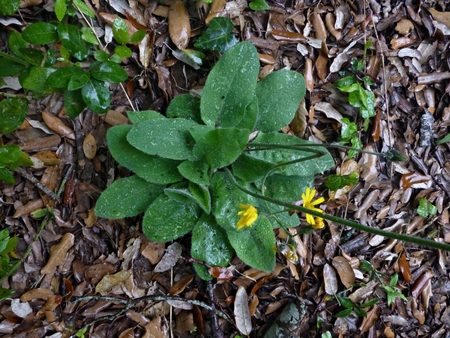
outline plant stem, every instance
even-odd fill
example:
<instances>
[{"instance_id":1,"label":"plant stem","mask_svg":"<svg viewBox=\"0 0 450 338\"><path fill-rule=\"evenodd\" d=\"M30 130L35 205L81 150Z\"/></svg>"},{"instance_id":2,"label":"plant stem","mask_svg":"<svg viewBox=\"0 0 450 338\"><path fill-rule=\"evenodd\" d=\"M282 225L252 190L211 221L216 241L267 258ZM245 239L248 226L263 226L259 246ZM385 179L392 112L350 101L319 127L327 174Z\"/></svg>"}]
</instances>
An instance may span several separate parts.
<instances>
[{"instance_id":1,"label":"plant stem","mask_svg":"<svg viewBox=\"0 0 450 338\"><path fill-rule=\"evenodd\" d=\"M245 188L239 184L229 170L225 169L226 172L234 185L242 191L254 197L282 206L318 217L350 227L358 230L385 237L426 246L447 251L450 251L450 245L448 244L436 242L428 239L402 234L387 231L363 225L359 223L347 220L334 216L321 213L301 206L297 206L287 202L283 202L276 199L261 195Z\"/></svg>"}]
</instances>

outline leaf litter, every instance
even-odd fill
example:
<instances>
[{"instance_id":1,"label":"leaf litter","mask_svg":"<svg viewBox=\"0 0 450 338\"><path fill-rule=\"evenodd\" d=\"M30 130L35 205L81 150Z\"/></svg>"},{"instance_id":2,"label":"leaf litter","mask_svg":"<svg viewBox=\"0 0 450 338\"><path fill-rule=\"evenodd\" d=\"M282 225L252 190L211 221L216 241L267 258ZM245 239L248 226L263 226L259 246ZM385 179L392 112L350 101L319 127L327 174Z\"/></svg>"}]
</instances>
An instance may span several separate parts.
<instances>
[{"instance_id":1,"label":"leaf litter","mask_svg":"<svg viewBox=\"0 0 450 338\"><path fill-rule=\"evenodd\" d=\"M67 186L65 203L57 203L39 192L31 182L15 173L15 185L0 184L1 225L20 239L17 252L20 258L29 246L33 249L20 269L1 285L16 290L12 300L1 301L0 332L5 337L19 337L31 334L44 337L64 331L68 327L79 329L97 317L107 316L90 334L96 337L135 335L166 337L170 330L180 337L205 335L219 337L238 331L270 337L271 332L287 332L288 326L284 316L302 321L296 332L312 337L330 332L334 336L373 336L380 332L387 336L443 337L450 324L450 308L448 302L448 254L361 233L329 222L324 230L295 237L300 264L289 264L280 252L275 273L257 274L235 258L225 276L206 285L194 276L187 249L189 238L180 239L174 254L170 247L148 241L142 233L137 219L92 220L88 229L87 221L100 194L115 178L126 177L129 173L110 159L105 140L107 131L111 126L128 123L126 111L132 110L128 99L114 83L110 86L113 106L104 116L85 110L75 122L67 118L61 100L55 96L29 100L28 118L16 132L2 136L2 144L19 144L22 150L41 160L27 172L56 193L66 173L73 183ZM198 36L206 30L212 17L231 17L234 29L220 38L251 41L258 48L261 64L260 79L274 70L285 68L299 71L305 76L308 90L296 125L292 124L290 131L310 140L338 141L343 117L359 125L357 133L364 150L385 151L394 146L409 159L397 165L366 153L349 160L345 152L334 151L335 173L359 175L358 184L340 189L327 204L327 213L356 219L373 227L425 236L450 243L449 207L450 174L448 142L438 143L449 134L450 71L449 66L450 6L444 1L423 2L377 1L268 2L271 10L251 11L264 8L263 1L230 1L196 2L111 0L102 7L97 0L92 2L101 24L109 29L115 16L121 16L131 31L149 27L144 40L132 48L134 55L123 63L129 78L127 93L136 109L163 111L174 97L202 87L213 60L208 56L197 70L171 52L188 47L193 49ZM186 299L211 301L228 319L214 316L212 312L190 304L190 309L170 308L166 302L151 302L146 307L134 306L113 320L106 320L126 307L122 304L94 299L74 304L74 298L90 295L93 290L120 298L176 294ZM368 131L363 131L358 109L349 105L349 97L331 85L348 74L362 80L366 75L374 85L364 87L374 92L377 117L372 119ZM354 313L344 318L333 317L342 309L335 297L339 292L358 305L379 297L377 304L366 309L366 319ZM34 210L54 204L55 217L42 231L39 241L32 240L41 222L29 216ZM387 307L387 295L381 284L387 285L396 271L400 276L396 288L409 300L397 299L392 307ZM39 1L21 11L27 24L36 10L53 11ZM421 197L437 208L436 214L423 217L417 214ZM18 89L6 81L2 89L14 93ZM321 186L326 177L317 176L317 186ZM19 30L21 23L12 22L9 26ZM7 46L3 36L0 46Z\"/></svg>"}]
</instances>

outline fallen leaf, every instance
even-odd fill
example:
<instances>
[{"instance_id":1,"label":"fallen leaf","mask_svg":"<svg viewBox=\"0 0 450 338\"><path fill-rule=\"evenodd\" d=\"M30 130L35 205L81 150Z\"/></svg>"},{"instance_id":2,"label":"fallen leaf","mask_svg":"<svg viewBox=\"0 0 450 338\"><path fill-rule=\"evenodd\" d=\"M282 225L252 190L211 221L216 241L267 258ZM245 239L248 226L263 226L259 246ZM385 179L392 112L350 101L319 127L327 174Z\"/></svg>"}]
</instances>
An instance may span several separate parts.
<instances>
[{"instance_id":1,"label":"fallen leaf","mask_svg":"<svg viewBox=\"0 0 450 338\"><path fill-rule=\"evenodd\" d=\"M185 5L181 0L175 0L171 3L168 15L169 31L169 35L172 41L178 49L183 49L187 47L191 34L191 29L189 15Z\"/></svg>"},{"instance_id":2,"label":"fallen leaf","mask_svg":"<svg viewBox=\"0 0 450 338\"><path fill-rule=\"evenodd\" d=\"M412 280L412 276L409 264L406 259L406 253L407 252L403 251L398 262L401 273L406 282L410 283L414 280Z\"/></svg>"},{"instance_id":3,"label":"fallen leaf","mask_svg":"<svg viewBox=\"0 0 450 338\"><path fill-rule=\"evenodd\" d=\"M171 295L177 295L184 291L187 285L191 283L194 277L194 275L192 274L188 274L186 275L185 275L179 280L170 288L169 293Z\"/></svg>"},{"instance_id":4,"label":"fallen leaf","mask_svg":"<svg viewBox=\"0 0 450 338\"><path fill-rule=\"evenodd\" d=\"M95 156L97 151L97 146L96 141L92 133L88 133L85 138L83 142L82 149L83 147L83 152L86 157L87 158L92 160Z\"/></svg>"},{"instance_id":5,"label":"fallen leaf","mask_svg":"<svg viewBox=\"0 0 450 338\"><path fill-rule=\"evenodd\" d=\"M75 140L75 135L72 129L65 125L59 118L52 114L44 110L42 113L42 117L47 126L56 133L69 139Z\"/></svg>"},{"instance_id":6,"label":"fallen leaf","mask_svg":"<svg viewBox=\"0 0 450 338\"><path fill-rule=\"evenodd\" d=\"M373 308L367 313L367 317L364 317L360 328L360 332L363 333L367 332L367 331L374 326L379 316L380 311L380 307L379 306L375 304Z\"/></svg>"},{"instance_id":7,"label":"fallen leaf","mask_svg":"<svg viewBox=\"0 0 450 338\"><path fill-rule=\"evenodd\" d=\"M109 274L104 276L97 284L95 288L95 292L102 294L106 294L110 291L115 287L123 284L131 275L131 273L125 270L122 270L114 274Z\"/></svg>"},{"instance_id":8,"label":"fallen leaf","mask_svg":"<svg viewBox=\"0 0 450 338\"><path fill-rule=\"evenodd\" d=\"M341 256L337 256L333 258L332 264L333 266L337 271L341 280L342 284L347 288L349 288L353 286L355 282L355 274L348 260Z\"/></svg>"},{"instance_id":9,"label":"fallen leaf","mask_svg":"<svg viewBox=\"0 0 450 338\"><path fill-rule=\"evenodd\" d=\"M21 206L17 208L13 216L11 217L15 218L19 218L28 215L32 212L38 209L43 208L44 204L42 200L43 199L36 199L38 200L31 201L26 204Z\"/></svg>"},{"instance_id":10,"label":"fallen leaf","mask_svg":"<svg viewBox=\"0 0 450 338\"><path fill-rule=\"evenodd\" d=\"M245 288L241 286L238 290L236 294L234 305L234 312L236 324L237 329L243 334L249 336L252 330L252 325L249 307L248 304L248 299L247 294Z\"/></svg>"},{"instance_id":11,"label":"fallen leaf","mask_svg":"<svg viewBox=\"0 0 450 338\"><path fill-rule=\"evenodd\" d=\"M55 294L50 289L44 288L37 288L29 291L28 291L21 296L20 299L22 302L26 302L37 299L42 299L46 300Z\"/></svg>"},{"instance_id":12,"label":"fallen leaf","mask_svg":"<svg viewBox=\"0 0 450 338\"><path fill-rule=\"evenodd\" d=\"M338 285L336 272L334 268L328 264L325 264L323 269L323 273L325 288L325 292L329 295L334 295L337 293L338 289Z\"/></svg>"},{"instance_id":13,"label":"fallen leaf","mask_svg":"<svg viewBox=\"0 0 450 338\"><path fill-rule=\"evenodd\" d=\"M53 273L57 266L61 265L64 261L66 257L67 251L73 246L75 237L72 233L66 233L61 239L59 243L51 247L50 252L50 256L45 266L41 270L41 274L45 275L46 274Z\"/></svg>"},{"instance_id":14,"label":"fallen leaf","mask_svg":"<svg viewBox=\"0 0 450 338\"><path fill-rule=\"evenodd\" d=\"M163 272L168 270L174 266L179 258L180 258L182 251L182 246L176 242L168 246L165 254L162 258L161 260L156 266L154 270L156 272Z\"/></svg>"},{"instance_id":15,"label":"fallen leaf","mask_svg":"<svg viewBox=\"0 0 450 338\"><path fill-rule=\"evenodd\" d=\"M11 311L17 316L21 318L25 318L34 311L32 309L28 302L21 302L20 299L12 299L11 302Z\"/></svg>"}]
</instances>

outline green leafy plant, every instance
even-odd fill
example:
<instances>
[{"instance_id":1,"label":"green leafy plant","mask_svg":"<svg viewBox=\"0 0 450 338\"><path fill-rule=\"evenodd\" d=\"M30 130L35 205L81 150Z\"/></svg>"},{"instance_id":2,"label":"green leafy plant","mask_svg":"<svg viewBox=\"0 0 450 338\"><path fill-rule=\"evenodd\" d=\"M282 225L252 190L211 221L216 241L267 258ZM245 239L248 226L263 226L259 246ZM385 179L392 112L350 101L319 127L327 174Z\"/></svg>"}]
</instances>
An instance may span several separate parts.
<instances>
[{"instance_id":1,"label":"green leafy plant","mask_svg":"<svg viewBox=\"0 0 450 338\"><path fill-rule=\"evenodd\" d=\"M437 207L435 206L431 203L425 198L423 198L423 197L419 199L419 205L417 211L418 214L423 217L427 217L430 215L435 215L437 212Z\"/></svg>"},{"instance_id":2,"label":"green leafy plant","mask_svg":"<svg viewBox=\"0 0 450 338\"><path fill-rule=\"evenodd\" d=\"M209 27L206 30L197 40L193 46L200 49L213 50L223 53L228 49L238 43L237 37L230 33L234 30L234 25L230 19L222 17L218 17L211 20Z\"/></svg>"},{"instance_id":3,"label":"green leafy plant","mask_svg":"<svg viewBox=\"0 0 450 338\"><path fill-rule=\"evenodd\" d=\"M343 175L331 174L327 177L324 183L327 188L331 191L337 191L337 190L349 185L356 185L358 182L358 177L357 173L353 173L348 175Z\"/></svg>"},{"instance_id":4,"label":"green leafy plant","mask_svg":"<svg viewBox=\"0 0 450 338\"><path fill-rule=\"evenodd\" d=\"M336 296L339 302L345 309L336 314L335 317L345 317L349 315L353 312L358 316L361 317L367 317L367 313L364 309L370 307L374 305L380 300L379 298L375 298L362 304L355 304L351 299L340 294L337 294Z\"/></svg>"},{"instance_id":5,"label":"green leafy plant","mask_svg":"<svg viewBox=\"0 0 450 338\"><path fill-rule=\"evenodd\" d=\"M341 130L340 141L345 144L350 143L353 148L358 149L362 149L362 143L358 135L358 127L356 123L352 122L347 118L342 118L341 123ZM348 151L348 158L351 158L356 155L359 151L353 149Z\"/></svg>"},{"instance_id":6,"label":"green leafy plant","mask_svg":"<svg viewBox=\"0 0 450 338\"><path fill-rule=\"evenodd\" d=\"M14 184L14 178L10 170L13 170L20 166L29 166L33 165L33 163L28 156L28 155L21 151L19 147L15 145L7 145L3 146L0 146L0 181L3 181L9 184Z\"/></svg>"},{"instance_id":7,"label":"green leafy plant","mask_svg":"<svg viewBox=\"0 0 450 338\"><path fill-rule=\"evenodd\" d=\"M227 50L208 76L201 98L185 95L176 96L169 105L166 116L153 111L130 112L129 117L133 125L115 126L108 131L107 139L110 150L117 162L133 171L136 175L118 180L105 190L97 202L95 211L98 216L109 218L120 218L133 216L143 213L143 231L149 239L159 242L170 241L192 232L191 257L205 262L209 266L227 266L234 252L246 263L261 270L272 270L276 262L273 248L276 244L273 228L298 226L299 221L296 215L290 216L283 207L261 200L242 191L235 182L254 192L289 202L298 200L300 193L313 184L313 175L331 167L334 162L325 148L309 147L312 143L277 132L289 123L305 93L304 79L299 73L285 70L275 72L258 82L259 63L256 49L250 42L241 42ZM204 266L196 264L195 268L202 278L212 279ZM250 133L255 130L260 131L257 137L249 142Z\"/></svg>"},{"instance_id":8,"label":"green leafy plant","mask_svg":"<svg viewBox=\"0 0 450 338\"><path fill-rule=\"evenodd\" d=\"M19 10L20 4L20 0L0 0L0 15L6 16L11 15L15 13Z\"/></svg>"},{"instance_id":9,"label":"green leafy plant","mask_svg":"<svg viewBox=\"0 0 450 338\"><path fill-rule=\"evenodd\" d=\"M15 255L14 251L17 245L18 241L18 237L10 237L9 230L5 229L0 232L0 279L3 279L15 265ZM0 301L4 299L9 297L14 294L13 290L6 289L4 288L0 288Z\"/></svg>"},{"instance_id":10,"label":"green leafy plant","mask_svg":"<svg viewBox=\"0 0 450 338\"><path fill-rule=\"evenodd\" d=\"M398 275L396 272L391 278L388 285L384 284L380 287L385 290L387 293L387 303L389 307L393 302L394 302L396 297L400 297L402 299L406 301L408 300L402 293L399 289L395 287L397 285L398 279Z\"/></svg>"}]
</instances>

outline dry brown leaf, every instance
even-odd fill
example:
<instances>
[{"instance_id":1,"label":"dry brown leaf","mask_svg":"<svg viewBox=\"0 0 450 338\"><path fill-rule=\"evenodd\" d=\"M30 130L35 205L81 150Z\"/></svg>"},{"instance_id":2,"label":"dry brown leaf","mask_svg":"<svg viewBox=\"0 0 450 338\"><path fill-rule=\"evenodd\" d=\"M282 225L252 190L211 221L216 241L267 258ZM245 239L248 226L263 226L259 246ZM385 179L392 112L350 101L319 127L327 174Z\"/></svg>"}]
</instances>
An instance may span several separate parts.
<instances>
[{"instance_id":1,"label":"dry brown leaf","mask_svg":"<svg viewBox=\"0 0 450 338\"><path fill-rule=\"evenodd\" d=\"M163 243L150 242L152 241L148 242L144 249L141 253L145 258L149 260L152 265L155 265L159 263L165 252L165 244Z\"/></svg>"},{"instance_id":2,"label":"dry brown leaf","mask_svg":"<svg viewBox=\"0 0 450 338\"><path fill-rule=\"evenodd\" d=\"M37 288L29 291L25 293L20 297L20 301L22 302L26 302L37 299L42 299L46 300L53 296L54 296L54 294L50 289L44 288Z\"/></svg>"},{"instance_id":3,"label":"dry brown leaf","mask_svg":"<svg viewBox=\"0 0 450 338\"><path fill-rule=\"evenodd\" d=\"M27 215L36 210L44 207L44 203L43 203L42 199L36 199L38 200L31 201L26 204L21 206L17 208L13 216L11 217L15 218L18 218Z\"/></svg>"},{"instance_id":4,"label":"dry brown leaf","mask_svg":"<svg viewBox=\"0 0 450 338\"><path fill-rule=\"evenodd\" d=\"M271 32L272 37L276 40L279 41L284 41L294 43L298 43L306 41L306 39L304 35L300 33L281 30L277 29L273 29Z\"/></svg>"},{"instance_id":5,"label":"dry brown leaf","mask_svg":"<svg viewBox=\"0 0 450 338\"><path fill-rule=\"evenodd\" d=\"M168 333L164 328L162 323L161 322L161 317L154 317L151 321L151 322L145 325L145 329L146 331L143 337L144 338L166 338Z\"/></svg>"},{"instance_id":6,"label":"dry brown leaf","mask_svg":"<svg viewBox=\"0 0 450 338\"><path fill-rule=\"evenodd\" d=\"M75 140L75 135L72 129L65 125L59 118L52 114L47 112L48 111L43 111L42 114L42 118L49 128L55 132L60 135L68 138L69 139Z\"/></svg>"},{"instance_id":7,"label":"dry brown leaf","mask_svg":"<svg viewBox=\"0 0 450 338\"><path fill-rule=\"evenodd\" d=\"M112 126L120 125L124 124L128 124L129 122L128 118L121 113L115 110L109 110L104 117L105 122Z\"/></svg>"},{"instance_id":8,"label":"dry brown leaf","mask_svg":"<svg viewBox=\"0 0 450 338\"><path fill-rule=\"evenodd\" d=\"M83 219L85 223L86 227L90 228L91 227L94 225L97 220L97 216L95 214L94 208L92 208L88 210L88 217Z\"/></svg>"},{"instance_id":9,"label":"dry brown leaf","mask_svg":"<svg viewBox=\"0 0 450 338\"><path fill-rule=\"evenodd\" d=\"M440 12L433 8L428 8L428 10L432 15L435 20L443 24L449 28L450 30L450 12Z\"/></svg>"},{"instance_id":10,"label":"dry brown leaf","mask_svg":"<svg viewBox=\"0 0 450 338\"><path fill-rule=\"evenodd\" d=\"M364 153L366 154L362 154L361 159L359 163L361 167L362 171L361 175L361 179L367 182L369 182L378 176L378 168L377 170L378 156L376 155L368 154ZM374 149L372 145L367 146L362 149L369 151L374 151Z\"/></svg>"},{"instance_id":11,"label":"dry brown leaf","mask_svg":"<svg viewBox=\"0 0 450 338\"><path fill-rule=\"evenodd\" d=\"M317 72L318 76L321 80L325 80L328 74L327 64L328 62L328 54L326 46L324 42L322 42L322 47L320 50L318 58L316 60L315 65Z\"/></svg>"},{"instance_id":12,"label":"dry brown leaf","mask_svg":"<svg viewBox=\"0 0 450 338\"><path fill-rule=\"evenodd\" d=\"M75 237L72 233L66 233L61 239L59 243L51 247L50 252L50 256L48 260L46 265L41 269L41 274L45 275L46 274L53 273L57 266L61 265L64 261L66 257L67 251L73 246Z\"/></svg>"},{"instance_id":13,"label":"dry brown leaf","mask_svg":"<svg viewBox=\"0 0 450 338\"><path fill-rule=\"evenodd\" d=\"M104 276L99 283L98 282L94 290L98 293L103 294L107 293L117 286L119 286L123 284L131 275L131 273L125 270L122 270L114 274L109 274Z\"/></svg>"},{"instance_id":14,"label":"dry brown leaf","mask_svg":"<svg viewBox=\"0 0 450 338\"><path fill-rule=\"evenodd\" d=\"M82 146L85 157L92 160L95 156L97 151L97 144L95 139L92 133L88 133L83 141L83 145Z\"/></svg>"},{"instance_id":15,"label":"dry brown leaf","mask_svg":"<svg viewBox=\"0 0 450 338\"><path fill-rule=\"evenodd\" d=\"M25 152L33 151L37 151L56 148L60 143L62 138L58 135L51 135L51 136L35 138L29 140L24 143L20 148Z\"/></svg>"},{"instance_id":16,"label":"dry brown leaf","mask_svg":"<svg viewBox=\"0 0 450 338\"><path fill-rule=\"evenodd\" d=\"M104 12L100 12L99 14L102 19L109 25L112 26L114 22L115 19L119 17L118 15ZM132 35L138 31L138 30L130 21L126 19L122 19L125 23L127 26L129 33L129 37L130 39ZM129 9L130 11L132 10L130 9Z\"/></svg>"},{"instance_id":17,"label":"dry brown leaf","mask_svg":"<svg viewBox=\"0 0 450 338\"><path fill-rule=\"evenodd\" d=\"M252 330L252 325L249 307L248 304L248 299L246 291L244 287L239 287L239 288L236 294L234 305L234 311L236 326L241 333L249 336Z\"/></svg>"},{"instance_id":18,"label":"dry brown leaf","mask_svg":"<svg viewBox=\"0 0 450 338\"><path fill-rule=\"evenodd\" d=\"M306 89L310 92L312 92L314 89L314 83L313 67L313 63L311 59L307 58L305 62L305 67L304 76L306 84Z\"/></svg>"},{"instance_id":19,"label":"dry brown leaf","mask_svg":"<svg viewBox=\"0 0 450 338\"><path fill-rule=\"evenodd\" d=\"M329 295L334 295L337 293L338 289L338 285L336 272L334 268L328 264L325 264L323 269L323 273L325 288L325 292Z\"/></svg>"},{"instance_id":20,"label":"dry brown leaf","mask_svg":"<svg viewBox=\"0 0 450 338\"><path fill-rule=\"evenodd\" d=\"M421 309L420 305L415 298L412 298L411 301L411 309L414 317L418 320L420 325L423 325L425 322L426 317L425 316L425 311L422 309Z\"/></svg>"},{"instance_id":21,"label":"dry brown leaf","mask_svg":"<svg viewBox=\"0 0 450 338\"><path fill-rule=\"evenodd\" d=\"M314 10L312 18L312 23L315 33L315 38L318 39L323 40L321 41L325 42L327 38L327 34L326 30L325 25L321 17L317 8L314 8Z\"/></svg>"},{"instance_id":22,"label":"dry brown leaf","mask_svg":"<svg viewBox=\"0 0 450 338\"><path fill-rule=\"evenodd\" d=\"M51 167L47 167L44 172L43 176L41 178L40 183L41 183L51 190L51 191L56 192L58 185L60 177L59 170L57 166L53 166ZM45 206L53 206L55 205L55 201L43 193L39 190L39 192L43 201Z\"/></svg>"},{"instance_id":23,"label":"dry brown leaf","mask_svg":"<svg viewBox=\"0 0 450 338\"><path fill-rule=\"evenodd\" d=\"M32 157L36 158L42 162L45 166L49 166L58 165L61 161L54 151L47 150L43 150L33 155Z\"/></svg>"},{"instance_id":24,"label":"dry brown leaf","mask_svg":"<svg viewBox=\"0 0 450 338\"><path fill-rule=\"evenodd\" d=\"M428 270L418 278L415 282L413 286L411 291L411 295L415 298L417 298L422 292L426 287L429 281L434 275L433 271L429 270Z\"/></svg>"},{"instance_id":25,"label":"dry brown leaf","mask_svg":"<svg viewBox=\"0 0 450 338\"><path fill-rule=\"evenodd\" d=\"M406 253L407 252L403 251L398 262L399 267L403 277L404 278L406 282L410 283L414 280L412 280L412 276L409 264L406 259Z\"/></svg>"},{"instance_id":26,"label":"dry brown leaf","mask_svg":"<svg viewBox=\"0 0 450 338\"><path fill-rule=\"evenodd\" d=\"M169 30L169 34L172 41L178 49L183 49L187 47L191 36L191 28L190 23L189 14L185 5L181 0L175 0L171 3L168 15Z\"/></svg>"},{"instance_id":27,"label":"dry brown leaf","mask_svg":"<svg viewBox=\"0 0 450 338\"><path fill-rule=\"evenodd\" d=\"M337 271L341 280L342 284L347 288L349 288L353 286L355 282L355 274L348 260L341 256L337 256L333 258L332 264L333 266Z\"/></svg>"},{"instance_id":28,"label":"dry brown leaf","mask_svg":"<svg viewBox=\"0 0 450 338\"><path fill-rule=\"evenodd\" d=\"M192 281L194 277L194 275L192 274L189 274L185 275L179 280L170 288L169 293L171 295L177 295L184 291L184 290L188 284L189 285Z\"/></svg>"},{"instance_id":29,"label":"dry brown leaf","mask_svg":"<svg viewBox=\"0 0 450 338\"><path fill-rule=\"evenodd\" d=\"M36 6L42 3L42 0L21 0L20 3L20 8L26 8L34 6Z\"/></svg>"},{"instance_id":30,"label":"dry brown leaf","mask_svg":"<svg viewBox=\"0 0 450 338\"><path fill-rule=\"evenodd\" d=\"M373 308L369 311L368 312L367 317L364 317L360 329L361 333L367 332L368 330L374 326L379 316L380 311L380 307L379 306L375 304Z\"/></svg>"},{"instance_id":31,"label":"dry brown leaf","mask_svg":"<svg viewBox=\"0 0 450 338\"><path fill-rule=\"evenodd\" d=\"M400 186L401 189L405 190L411 187L412 188L423 188L428 187L432 180L431 176L427 175L422 175L415 172L413 172L406 174L402 175Z\"/></svg>"},{"instance_id":32,"label":"dry brown leaf","mask_svg":"<svg viewBox=\"0 0 450 338\"><path fill-rule=\"evenodd\" d=\"M308 114L308 112L306 109L305 104L305 100L302 100L299 106L296 111L294 118L290 124L289 126L291 127L293 131L297 136L302 137L304 134L306 130L307 125L306 118Z\"/></svg>"},{"instance_id":33,"label":"dry brown leaf","mask_svg":"<svg viewBox=\"0 0 450 338\"><path fill-rule=\"evenodd\" d=\"M168 246L165 254L162 258L160 262L157 264L154 270L156 272L163 272L168 270L174 266L179 258L180 258L182 251L182 246L178 243L177 244L176 242Z\"/></svg>"},{"instance_id":34,"label":"dry brown leaf","mask_svg":"<svg viewBox=\"0 0 450 338\"><path fill-rule=\"evenodd\" d=\"M403 35L409 34L412 29L413 27L414 29L414 25L410 20L406 19L401 19L397 24L395 28L395 30L399 33Z\"/></svg>"},{"instance_id":35,"label":"dry brown leaf","mask_svg":"<svg viewBox=\"0 0 450 338\"><path fill-rule=\"evenodd\" d=\"M259 305L259 299L256 295L252 294L254 295L250 295L249 308L250 315L251 317L255 314L257 310L257 306Z\"/></svg>"},{"instance_id":36,"label":"dry brown leaf","mask_svg":"<svg viewBox=\"0 0 450 338\"><path fill-rule=\"evenodd\" d=\"M211 5L210 8L209 12L205 20L206 25L208 26L211 20L216 17L223 16L225 15L225 8L227 1L225 0L214 0Z\"/></svg>"}]
</instances>

